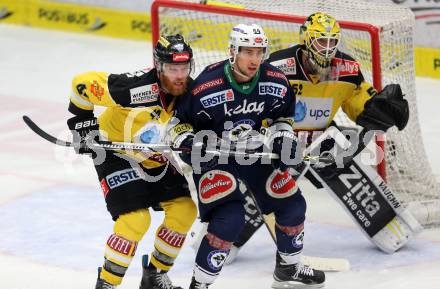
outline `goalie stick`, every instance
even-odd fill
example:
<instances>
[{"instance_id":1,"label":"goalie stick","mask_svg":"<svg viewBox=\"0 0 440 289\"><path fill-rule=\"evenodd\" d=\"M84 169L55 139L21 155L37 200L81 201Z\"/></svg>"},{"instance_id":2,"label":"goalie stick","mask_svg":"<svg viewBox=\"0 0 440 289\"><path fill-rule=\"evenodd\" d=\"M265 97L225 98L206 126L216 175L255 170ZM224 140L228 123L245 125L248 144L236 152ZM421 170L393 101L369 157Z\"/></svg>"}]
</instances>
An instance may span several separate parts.
<instances>
[{"instance_id":1,"label":"goalie stick","mask_svg":"<svg viewBox=\"0 0 440 289\"><path fill-rule=\"evenodd\" d=\"M309 266L309 267L323 271L346 271L350 270L350 264L348 260L343 258L328 258L302 255L300 259L302 264ZM248 191L245 185L241 181L239 188L242 193L248 195L252 198L253 204L258 212L260 216L263 216L264 225L265 225L272 239L276 246L275 220L275 217L273 213L267 215L263 214L252 192L250 190L248 194L245 193Z\"/></svg>"}]
</instances>

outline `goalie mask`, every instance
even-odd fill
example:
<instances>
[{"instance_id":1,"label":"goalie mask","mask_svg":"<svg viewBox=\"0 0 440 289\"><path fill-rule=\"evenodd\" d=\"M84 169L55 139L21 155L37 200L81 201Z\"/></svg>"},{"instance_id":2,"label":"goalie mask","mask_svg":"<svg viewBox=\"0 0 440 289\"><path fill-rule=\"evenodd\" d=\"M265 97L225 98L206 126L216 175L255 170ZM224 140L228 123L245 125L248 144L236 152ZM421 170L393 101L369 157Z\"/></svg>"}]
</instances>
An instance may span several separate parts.
<instances>
[{"instance_id":1,"label":"goalie mask","mask_svg":"<svg viewBox=\"0 0 440 289\"><path fill-rule=\"evenodd\" d=\"M185 42L184 38L179 34L174 35L163 36L159 39L157 44L154 50L154 63L155 67L159 73L164 73L176 71L173 68L173 64L178 64L185 65L185 70L189 76L194 66L193 61L193 53L191 47Z\"/></svg>"},{"instance_id":2,"label":"goalie mask","mask_svg":"<svg viewBox=\"0 0 440 289\"><path fill-rule=\"evenodd\" d=\"M246 24L239 24L234 27L230 33L229 38L229 44L228 46L232 53L229 58L231 65L235 63L237 55L240 51L240 47L249 47L256 48L260 47L263 48L263 61L267 59L269 54L268 47L268 39L265 34L263 30L259 25L253 24L248 25Z\"/></svg>"},{"instance_id":3,"label":"goalie mask","mask_svg":"<svg viewBox=\"0 0 440 289\"><path fill-rule=\"evenodd\" d=\"M319 68L324 69L329 67L333 58L335 55L340 42L341 35L340 31L340 27L335 18L325 13L318 12L313 14L308 17L300 28L300 43L303 49L307 54L313 64Z\"/></svg>"}]
</instances>

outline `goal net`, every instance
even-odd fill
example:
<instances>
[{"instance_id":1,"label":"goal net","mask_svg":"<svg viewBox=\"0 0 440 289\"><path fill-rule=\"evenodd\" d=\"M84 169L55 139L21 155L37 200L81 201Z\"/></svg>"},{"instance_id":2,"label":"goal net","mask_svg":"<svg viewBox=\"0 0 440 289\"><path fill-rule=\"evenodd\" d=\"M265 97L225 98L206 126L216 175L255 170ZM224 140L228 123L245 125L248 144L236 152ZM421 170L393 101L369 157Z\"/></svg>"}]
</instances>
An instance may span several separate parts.
<instances>
[{"instance_id":1,"label":"goal net","mask_svg":"<svg viewBox=\"0 0 440 289\"><path fill-rule=\"evenodd\" d=\"M379 90L387 84L394 83L400 84L410 107L410 119L406 128L401 132L394 128L390 129L385 136L385 140L377 143L384 147L385 159L378 167L379 173L386 179L393 192L411 209L423 225L440 225L440 186L432 172L425 152L418 119L413 53L414 16L409 9L394 5L348 0L294 0L274 1L260 0L216 1L184 0L177 1L157 0L152 4L152 30L154 44L160 35L180 33L189 41L194 52L196 65L196 75L207 65L227 58L228 35L233 26L239 23L256 23L262 26L270 40L270 53L299 43L299 27L307 16L315 12L325 12L335 17L340 23L342 30L342 44L340 49L354 57L359 63L365 79L370 82ZM340 111L337 117L337 122L345 126L356 126Z\"/></svg>"}]
</instances>

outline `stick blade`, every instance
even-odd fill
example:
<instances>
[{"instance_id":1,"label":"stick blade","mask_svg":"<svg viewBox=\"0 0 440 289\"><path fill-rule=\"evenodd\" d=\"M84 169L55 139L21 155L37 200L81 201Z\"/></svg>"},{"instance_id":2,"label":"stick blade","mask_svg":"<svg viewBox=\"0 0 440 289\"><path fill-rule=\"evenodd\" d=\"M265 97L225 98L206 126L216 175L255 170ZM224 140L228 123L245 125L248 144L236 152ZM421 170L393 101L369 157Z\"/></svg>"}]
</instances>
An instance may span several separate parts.
<instances>
[{"instance_id":1,"label":"stick blade","mask_svg":"<svg viewBox=\"0 0 440 289\"><path fill-rule=\"evenodd\" d=\"M44 131L27 116L23 114L23 120L30 129L38 135L48 141L57 145L68 147L72 146L72 142L65 141L58 139Z\"/></svg>"},{"instance_id":2,"label":"stick blade","mask_svg":"<svg viewBox=\"0 0 440 289\"><path fill-rule=\"evenodd\" d=\"M300 260L303 264L315 269L323 271L349 271L350 269L350 264L348 260L343 258L329 258L309 256L305 256L303 255Z\"/></svg>"}]
</instances>

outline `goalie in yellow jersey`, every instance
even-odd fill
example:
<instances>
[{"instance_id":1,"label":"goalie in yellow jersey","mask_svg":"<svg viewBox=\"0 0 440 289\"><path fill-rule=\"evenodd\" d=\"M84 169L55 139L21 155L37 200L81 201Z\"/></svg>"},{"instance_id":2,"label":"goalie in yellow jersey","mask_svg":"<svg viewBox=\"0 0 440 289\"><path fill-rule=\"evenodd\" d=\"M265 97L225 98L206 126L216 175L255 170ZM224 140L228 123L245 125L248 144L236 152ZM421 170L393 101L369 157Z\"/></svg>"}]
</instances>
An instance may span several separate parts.
<instances>
[{"instance_id":1,"label":"goalie in yellow jersey","mask_svg":"<svg viewBox=\"0 0 440 289\"><path fill-rule=\"evenodd\" d=\"M338 49L341 42L341 29L335 18L327 14L318 12L307 17L300 29L300 44L271 53L268 61L273 65L283 71L290 83L296 96L296 102L294 120L294 128L297 133L304 132L309 136L309 140L315 139L312 134L316 132L321 133L333 124L333 119L339 108L353 121L367 130L379 130L384 131L395 125L400 131L406 126L409 116L408 102L404 99L400 86L396 84L387 85L379 94L374 87L364 79L358 62L350 56ZM240 247L244 245L254 233L263 223L257 211L252 209L255 204L248 204L247 221L245 227L238 239L233 246L226 262L230 263L236 256ZM320 169L315 168L323 178L332 178L339 172L332 166ZM322 188L322 184L308 171L305 176L318 188ZM335 142L322 142L321 151L331 150ZM392 251L393 249L380 248L385 251ZM252 198L246 198L249 202Z\"/></svg>"},{"instance_id":2,"label":"goalie in yellow jersey","mask_svg":"<svg viewBox=\"0 0 440 289\"><path fill-rule=\"evenodd\" d=\"M88 147L86 140L94 135L104 140L154 144L163 141L167 123L173 114L173 109L180 96L186 92L193 66L193 51L181 35L171 35L160 38L154 50L154 58L155 68L124 74L112 74L101 72L90 72L76 76L73 80L69 111L75 115L66 122L72 131L77 153L92 155L107 207L114 221L113 233L109 236L105 246L104 264L100 270L95 289L111 289L120 284L135 253L137 245L149 228L151 219L149 211L150 207L165 210L165 219L156 232L153 251L148 262L148 255L143 256L143 273L140 289L177 289L182 287L174 287L167 275L167 271L171 268L184 242L187 233L196 217L197 209L191 198L186 180L176 170L164 156L156 152L146 153L95 151ZM97 119L94 115L94 106L106 106L106 110Z\"/></svg>"}]
</instances>

